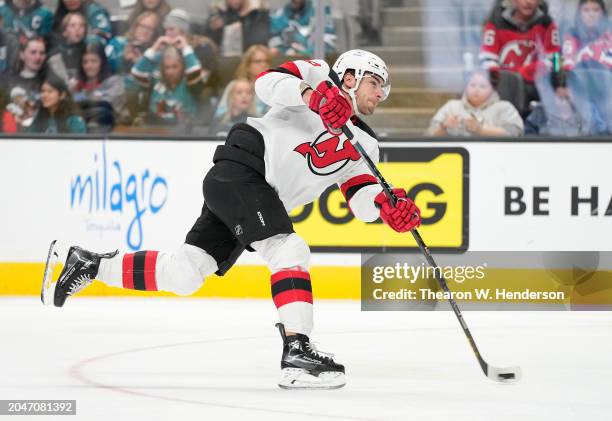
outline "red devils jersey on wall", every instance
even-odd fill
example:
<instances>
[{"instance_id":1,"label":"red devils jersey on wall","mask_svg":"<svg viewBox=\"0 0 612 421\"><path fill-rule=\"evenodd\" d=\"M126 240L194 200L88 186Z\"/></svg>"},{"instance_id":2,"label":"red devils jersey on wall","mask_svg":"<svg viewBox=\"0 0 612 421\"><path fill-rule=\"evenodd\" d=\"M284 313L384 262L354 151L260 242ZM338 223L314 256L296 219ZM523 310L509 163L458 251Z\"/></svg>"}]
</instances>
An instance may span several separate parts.
<instances>
[{"instance_id":1,"label":"red devils jersey on wall","mask_svg":"<svg viewBox=\"0 0 612 421\"><path fill-rule=\"evenodd\" d=\"M550 16L539 11L537 17L524 28L520 28L511 21L510 10L506 9L503 13L494 14L484 26L481 50L479 56L481 62L485 68L498 68L520 73L526 81L533 82L537 71L542 70L552 58L552 54L560 51L560 42L559 33L556 25Z\"/></svg>"},{"instance_id":2,"label":"red devils jersey on wall","mask_svg":"<svg viewBox=\"0 0 612 421\"><path fill-rule=\"evenodd\" d=\"M263 135L265 147L266 180L277 192L287 211L316 200L330 185L338 184L356 218L369 222L377 219L380 213L374 204L374 197L382 190L350 141L344 134L334 135L327 132L319 116L306 106L301 97L304 82L314 88L321 82L329 79L329 65L321 60L299 60L284 64L279 68L261 74L256 81L255 90L260 99L272 107L262 118L248 118L247 123L255 128ZM370 128L360 121L355 124L349 122L349 128L374 162L378 162L379 157L378 142Z\"/></svg>"}]
</instances>

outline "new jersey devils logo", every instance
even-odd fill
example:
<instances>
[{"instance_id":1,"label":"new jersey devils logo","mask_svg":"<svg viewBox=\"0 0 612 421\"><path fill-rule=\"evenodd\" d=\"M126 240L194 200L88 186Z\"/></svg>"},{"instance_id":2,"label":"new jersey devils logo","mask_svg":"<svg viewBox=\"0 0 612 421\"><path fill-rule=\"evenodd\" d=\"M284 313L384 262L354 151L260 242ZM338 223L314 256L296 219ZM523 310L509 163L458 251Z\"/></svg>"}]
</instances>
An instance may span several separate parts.
<instances>
[{"instance_id":1,"label":"new jersey devils logo","mask_svg":"<svg viewBox=\"0 0 612 421\"><path fill-rule=\"evenodd\" d=\"M536 53L536 44L530 40L518 40L509 42L504 46L500 52L500 63L511 68L516 68L529 65L534 60Z\"/></svg>"},{"instance_id":2,"label":"new jersey devils logo","mask_svg":"<svg viewBox=\"0 0 612 421\"><path fill-rule=\"evenodd\" d=\"M311 143L307 142L298 145L294 150L306 158L309 168L313 174L325 176L332 174L340 170L350 161L358 161L360 156L349 140L347 139L341 144L338 136L326 137L331 135L326 131L319 135L315 141Z\"/></svg>"}]
</instances>

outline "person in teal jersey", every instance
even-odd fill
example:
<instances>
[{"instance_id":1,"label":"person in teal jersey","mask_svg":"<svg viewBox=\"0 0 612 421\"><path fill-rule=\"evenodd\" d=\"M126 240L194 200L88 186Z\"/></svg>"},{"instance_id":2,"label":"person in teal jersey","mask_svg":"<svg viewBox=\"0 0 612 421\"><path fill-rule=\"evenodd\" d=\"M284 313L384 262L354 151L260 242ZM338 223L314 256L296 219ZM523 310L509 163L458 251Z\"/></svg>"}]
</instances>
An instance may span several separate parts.
<instances>
[{"instance_id":1,"label":"person in teal jersey","mask_svg":"<svg viewBox=\"0 0 612 421\"><path fill-rule=\"evenodd\" d=\"M3 26L5 31L14 33L25 38L29 38L39 36L46 36L51 32L53 24L53 14L51 10L42 4L40 0L5 0L0 6L0 14L3 19Z\"/></svg>"},{"instance_id":2,"label":"person in teal jersey","mask_svg":"<svg viewBox=\"0 0 612 421\"><path fill-rule=\"evenodd\" d=\"M86 133L86 126L82 117L78 114L78 110L63 79L49 72L44 81L41 88L40 95L39 106L32 123L28 128L26 132L33 133L47 134L64 133Z\"/></svg>"},{"instance_id":3,"label":"person in teal jersey","mask_svg":"<svg viewBox=\"0 0 612 421\"><path fill-rule=\"evenodd\" d=\"M148 121L154 124L180 124L189 125L194 121L198 110L198 103L197 99L204 87L201 64L185 37L181 36L173 39L163 35L144 54L132 68L131 75L139 89L149 91L148 116Z\"/></svg>"},{"instance_id":4,"label":"person in teal jersey","mask_svg":"<svg viewBox=\"0 0 612 421\"><path fill-rule=\"evenodd\" d=\"M18 54L20 45L18 37L14 34L4 31L2 24L2 15L0 15L0 77L5 74L11 71L19 59ZM2 83L0 80L0 87Z\"/></svg>"},{"instance_id":5,"label":"person in teal jersey","mask_svg":"<svg viewBox=\"0 0 612 421\"><path fill-rule=\"evenodd\" d=\"M105 44L112 36L111 24L109 12L99 4L92 0L59 0L55 15L55 20L53 30L57 32L61 32L61 22L65 15L71 12L79 12L86 16L87 20L87 24L89 31L88 35L96 37Z\"/></svg>"},{"instance_id":6,"label":"person in teal jersey","mask_svg":"<svg viewBox=\"0 0 612 421\"><path fill-rule=\"evenodd\" d=\"M136 18L124 36L115 36L107 43L105 51L110 65L111 71L115 74L129 74L132 67L143 54L153 43L157 37L157 33L161 25L161 21L156 13L149 11L145 11Z\"/></svg>"},{"instance_id":7,"label":"person in teal jersey","mask_svg":"<svg viewBox=\"0 0 612 421\"><path fill-rule=\"evenodd\" d=\"M0 0L0 27L3 31L8 32L12 32L12 25L14 14L12 9L7 2L10 2L10 0Z\"/></svg>"},{"instance_id":8,"label":"person in teal jersey","mask_svg":"<svg viewBox=\"0 0 612 421\"><path fill-rule=\"evenodd\" d=\"M311 0L290 0L287 5L273 13L270 18L270 28L271 38L268 44L274 55L279 55L292 56L299 55L312 56L314 52L314 38L316 21L315 16L315 8ZM327 54L335 52L336 34L336 29L331 14L331 10L328 4L325 6L324 35L325 53Z\"/></svg>"}]
</instances>

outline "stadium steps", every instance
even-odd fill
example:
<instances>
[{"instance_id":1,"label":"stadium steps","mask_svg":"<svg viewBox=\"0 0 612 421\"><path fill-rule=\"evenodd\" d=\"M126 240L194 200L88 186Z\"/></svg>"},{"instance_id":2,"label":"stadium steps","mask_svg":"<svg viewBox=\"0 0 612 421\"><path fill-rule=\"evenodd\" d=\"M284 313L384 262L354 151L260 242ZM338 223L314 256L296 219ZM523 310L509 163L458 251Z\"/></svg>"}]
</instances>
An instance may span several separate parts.
<instances>
[{"instance_id":1,"label":"stadium steps","mask_svg":"<svg viewBox=\"0 0 612 421\"><path fill-rule=\"evenodd\" d=\"M383 45L388 46L410 46L414 47L419 46L425 47L436 46L459 46L461 33L478 33L481 29L478 27L467 26L461 27L420 27L410 26L400 27L394 26L390 27L384 26L381 32Z\"/></svg>"},{"instance_id":2,"label":"stadium steps","mask_svg":"<svg viewBox=\"0 0 612 421\"><path fill-rule=\"evenodd\" d=\"M479 37L481 26L474 26L473 22L462 22L462 13L470 15L472 9L458 9L457 4L451 6L447 0L383 0L381 14L381 45L363 47L383 58L388 64L391 77L391 93L387 101L383 102L374 115L365 118L378 133L396 137L421 135L426 130L433 115L446 101L459 97L464 84L465 74L465 63L474 60L477 54L477 50L465 51L464 45L473 45L469 41Z\"/></svg>"},{"instance_id":3,"label":"stadium steps","mask_svg":"<svg viewBox=\"0 0 612 421\"><path fill-rule=\"evenodd\" d=\"M416 27L429 23L432 24L438 22L448 22L457 19L457 9L450 7L413 7L387 7L382 10L382 21L384 26L389 27L405 27L409 26ZM470 13L471 9L464 9L464 12Z\"/></svg>"},{"instance_id":4,"label":"stadium steps","mask_svg":"<svg viewBox=\"0 0 612 421\"><path fill-rule=\"evenodd\" d=\"M451 92L457 92L457 87L463 84L463 67L431 67L409 66L390 66L389 70L391 77L392 88L428 88Z\"/></svg>"},{"instance_id":5,"label":"stadium steps","mask_svg":"<svg viewBox=\"0 0 612 421\"><path fill-rule=\"evenodd\" d=\"M463 58L457 47L451 47L439 46L433 47L411 46L367 46L362 47L378 55L385 60L388 66L418 66L423 67L427 65L440 66L463 66ZM475 58L477 55L477 51L474 50L470 51Z\"/></svg>"}]
</instances>

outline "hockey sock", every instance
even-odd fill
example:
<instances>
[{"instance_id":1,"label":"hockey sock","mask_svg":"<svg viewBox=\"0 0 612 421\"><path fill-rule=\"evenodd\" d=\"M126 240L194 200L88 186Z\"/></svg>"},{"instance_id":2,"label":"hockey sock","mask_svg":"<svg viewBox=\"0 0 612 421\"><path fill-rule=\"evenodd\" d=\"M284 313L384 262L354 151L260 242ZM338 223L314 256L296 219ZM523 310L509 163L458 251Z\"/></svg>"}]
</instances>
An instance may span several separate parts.
<instances>
[{"instance_id":1,"label":"hockey sock","mask_svg":"<svg viewBox=\"0 0 612 421\"><path fill-rule=\"evenodd\" d=\"M157 291L156 266L159 254L161 254L157 251L141 251L134 253L130 253L120 254L111 259L102 259L100 263L100 267L96 278L111 286L144 291Z\"/></svg>"},{"instance_id":2,"label":"hockey sock","mask_svg":"<svg viewBox=\"0 0 612 421\"><path fill-rule=\"evenodd\" d=\"M158 291L155 270L159 252L155 251L140 251L135 253L127 253L123 255L122 262L122 280L123 288L145 291Z\"/></svg>"},{"instance_id":3,"label":"hockey sock","mask_svg":"<svg viewBox=\"0 0 612 421\"><path fill-rule=\"evenodd\" d=\"M272 298L278 310L281 323L283 323L286 331L299 333L309 335L313 326L313 301L312 290L309 273L299 268L291 268L282 270L272 274L271 283Z\"/></svg>"},{"instance_id":4,"label":"hockey sock","mask_svg":"<svg viewBox=\"0 0 612 421\"><path fill-rule=\"evenodd\" d=\"M200 248L188 244L184 244L173 252L142 251L120 255L110 259L102 259L96 279L112 286L145 291L167 291L182 295L189 295L196 291L202 285L204 278L217 270L217 264L213 257Z\"/></svg>"}]
</instances>

